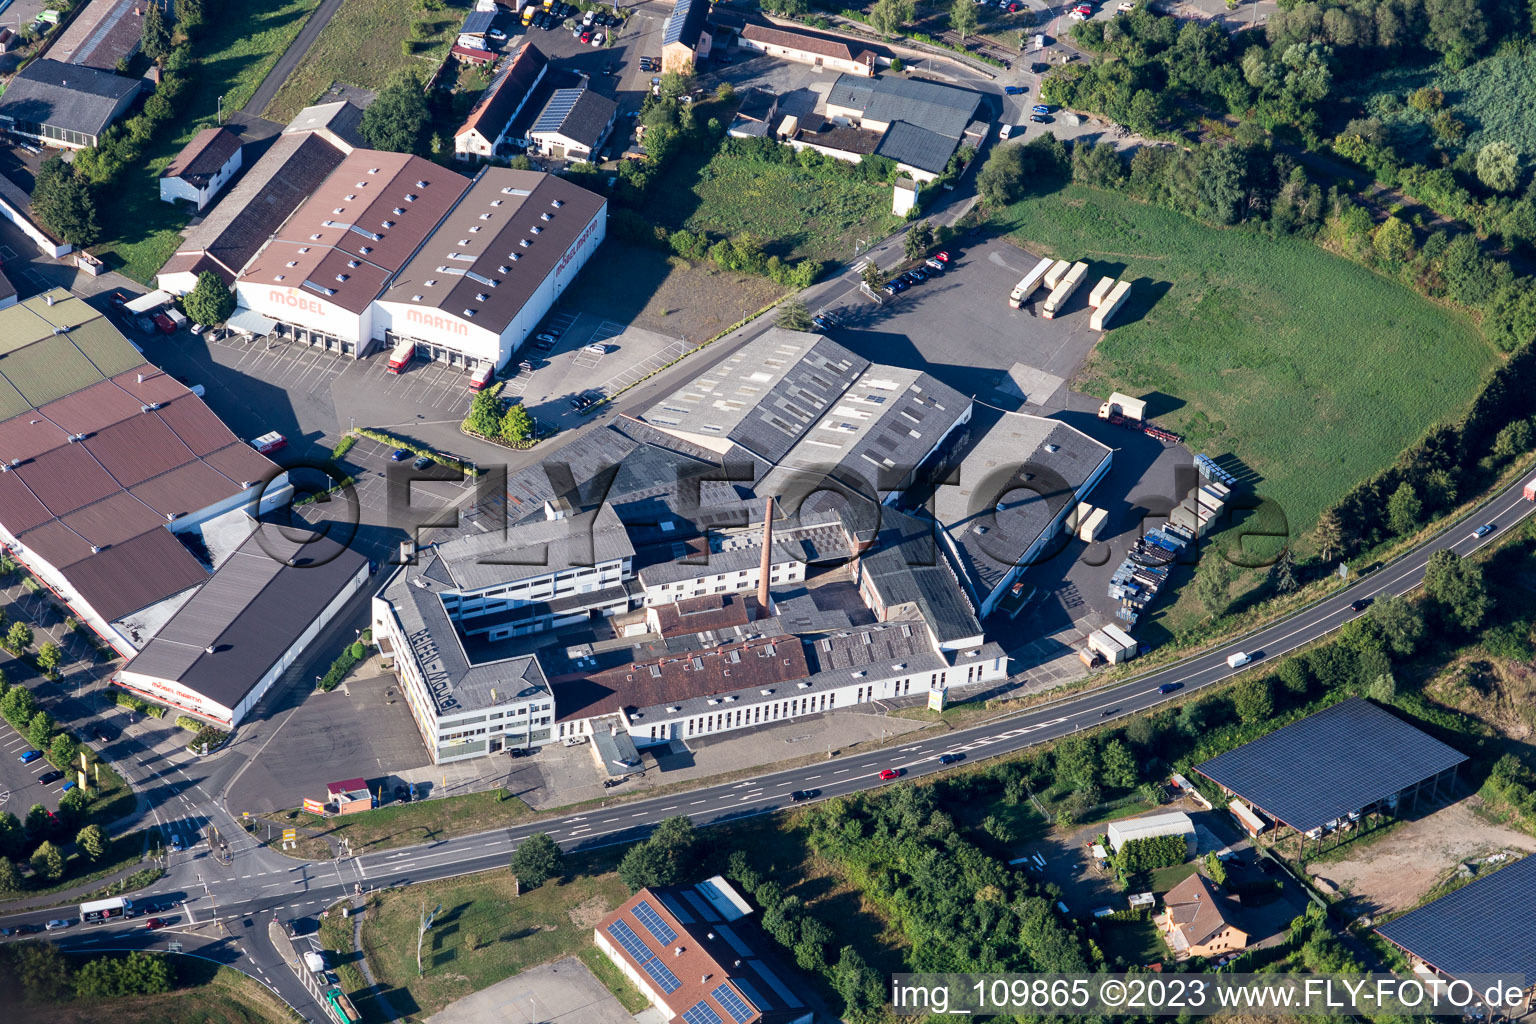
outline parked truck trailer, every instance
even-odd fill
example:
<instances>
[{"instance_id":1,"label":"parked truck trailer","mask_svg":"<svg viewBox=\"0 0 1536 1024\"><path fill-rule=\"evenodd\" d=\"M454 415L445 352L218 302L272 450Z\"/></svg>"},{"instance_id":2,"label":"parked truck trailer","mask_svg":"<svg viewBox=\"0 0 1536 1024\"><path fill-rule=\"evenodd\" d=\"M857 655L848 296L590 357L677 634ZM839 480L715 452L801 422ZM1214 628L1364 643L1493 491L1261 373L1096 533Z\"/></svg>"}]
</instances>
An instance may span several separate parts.
<instances>
[{"instance_id":1,"label":"parked truck trailer","mask_svg":"<svg viewBox=\"0 0 1536 1024\"><path fill-rule=\"evenodd\" d=\"M1052 319L1064 306L1085 278L1088 271L1088 265L1082 261L1075 264L1054 288L1044 305L1041 315L1046 319Z\"/></svg>"},{"instance_id":2,"label":"parked truck trailer","mask_svg":"<svg viewBox=\"0 0 1536 1024\"><path fill-rule=\"evenodd\" d=\"M1120 281L1104 296L1101 302L1097 304L1090 318L1090 328L1099 331L1105 330L1109 321L1124 304L1130 293L1130 283L1126 281Z\"/></svg>"},{"instance_id":3,"label":"parked truck trailer","mask_svg":"<svg viewBox=\"0 0 1536 1024\"><path fill-rule=\"evenodd\" d=\"M1025 277L1021 279L1011 293L1009 299L1009 305L1016 309L1021 307L1037 290L1046 274L1053 265L1054 261L1048 257L1040 260L1037 264Z\"/></svg>"},{"instance_id":4,"label":"parked truck trailer","mask_svg":"<svg viewBox=\"0 0 1536 1024\"><path fill-rule=\"evenodd\" d=\"M1534 478L1526 484L1523 491L1523 496L1525 500L1536 501L1536 478Z\"/></svg>"},{"instance_id":5,"label":"parked truck trailer","mask_svg":"<svg viewBox=\"0 0 1536 1024\"><path fill-rule=\"evenodd\" d=\"M1043 279L1043 283L1046 288L1054 290L1071 268L1071 263L1064 260L1057 260L1050 267Z\"/></svg>"}]
</instances>

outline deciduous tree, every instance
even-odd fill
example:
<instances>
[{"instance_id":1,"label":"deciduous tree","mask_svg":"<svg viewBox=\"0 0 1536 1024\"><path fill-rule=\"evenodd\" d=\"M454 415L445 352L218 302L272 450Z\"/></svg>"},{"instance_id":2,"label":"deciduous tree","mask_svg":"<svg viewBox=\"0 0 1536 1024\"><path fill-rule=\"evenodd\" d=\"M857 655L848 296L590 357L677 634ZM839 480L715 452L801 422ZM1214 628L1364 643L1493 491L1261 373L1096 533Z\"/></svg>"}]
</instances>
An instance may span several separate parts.
<instances>
[{"instance_id":1,"label":"deciduous tree","mask_svg":"<svg viewBox=\"0 0 1536 1024\"><path fill-rule=\"evenodd\" d=\"M81 248L96 243L100 233L96 220L96 208L91 186L56 154L44 161L35 177L31 208L42 225L63 240Z\"/></svg>"},{"instance_id":2,"label":"deciduous tree","mask_svg":"<svg viewBox=\"0 0 1536 1024\"><path fill-rule=\"evenodd\" d=\"M44 840L34 852L31 859L31 866L34 874L50 882L58 881L63 875L65 868L65 859L61 851L52 842Z\"/></svg>"},{"instance_id":3,"label":"deciduous tree","mask_svg":"<svg viewBox=\"0 0 1536 1024\"><path fill-rule=\"evenodd\" d=\"M949 22L951 30L959 37L962 42L977 29L979 21L974 0L953 0L949 14Z\"/></svg>"},{"instance_id":4,"label":"deciduous tree","mask_svg":"<svg viewBox=\"0 0 1536 1024\"><path fill-rule=\"evenodd\" d=\"M159 3L151 2L145 5L141 25L141 52L151 60L158 61L167 55L171 47L171 35Z\"/></svg>"},{"instance_id":5,"label":"deciduous tree","mask_svg":"<svg viewBox=\"0 0 1536 1024\"><path fill-rule=\"evenodd\" d=\"M540 832L531 835L520 843L514 853L510 863L511 870L521 884L536 888L551 878L557 877L563 872L562 854L557 844L548 834Z\"/></svg>"},{"instance_id":6,"label":"deciduous tree","mask_svg":"<svg viewBox=\"0 0 1536 1024\"><path fill-rule=\"evenodd\" d=\"M407 72L382 90L365 111L359 127L365 139L376 149L420 155L426 155L428 130L431 117L421 80L412 72Z\"/></svg>"},{"instance_id":7,"label":"deciduous tree","mask_svg":"<svg viewBox=\"0 0 1536 1024\"><path fill-rule=\"evenodd\" d=\"M88 858L94 861L98 861L105 855L107 848L107 836L100 825L92 824L80 830L76 838L76 845Z\"/></svg>"},{"instance_id":8,"label":"deciduous tree","mask_svg":"<svg viewBox=\"0 0 1536 1024\"><path fill-rule=\"evenodd\" d=\"M193 290L184 297L183 303L186 313L195 322L207 325L222 324L234 312L235 300L228 287L216 273L206 270L200 273Z\"/></svg>"},{"instance_id":9,"label":"deciduous tree","mask_svg":"<svg viewBox=\"0 0 1536 1024\"><path fill-rule=\"evenodd\" d=\"M1480 182L1491 191L1502 193L1512 192L1518 187L1520 178L1520 154L1513 144L1501 140L1488 143L1479 150L1476 157L1476 173Z\"/></svg>"},{"instance_id":10,"label":"deciduous tree","mask_svg":"<svg viewBox=\"0 0 1536 1024\"><path fill-rule=\"evenodd\" d=\"M1481 624L1491 604L1479 566L1466 562L1451 550L1440 550L1431 555L1425 570L1424 587L1426 594L1437 603L1442 615L1448 622L1469 630Z\"/></svg>"}]
</instances>

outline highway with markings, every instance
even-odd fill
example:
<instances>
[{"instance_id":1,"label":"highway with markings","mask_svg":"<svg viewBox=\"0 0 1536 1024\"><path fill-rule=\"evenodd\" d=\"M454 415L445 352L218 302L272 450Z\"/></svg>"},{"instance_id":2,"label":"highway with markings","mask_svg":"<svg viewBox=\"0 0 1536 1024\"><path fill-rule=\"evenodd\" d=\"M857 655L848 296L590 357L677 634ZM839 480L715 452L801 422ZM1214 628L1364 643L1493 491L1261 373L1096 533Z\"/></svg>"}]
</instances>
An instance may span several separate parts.
<instances>
[{"instance_id":1,"label":"highway with markings","mask_svg":"<svg viewBox=\"0 0 1536 1024\"><path fill-rule=\"evenodd\" d=\"M409 885L506 866L518 843L535 832L549 833L568 852L632 843L668 816L688 815L700 828L727 823L792 806L797 791L816 801L897 783L880 777L887 769L899 773L899 782L950 769L939 757L960 754L960 765L1005 754L1143 711L1222 682L1330 634L1360 613L1352 606L1361 599L1409 593L1420 585L1431 554L1445 548L1469 556L1536 512L1536 504L1522 499L1518 483L1422 546L1334 594L1267 627L1167 667L1117 683L1050 702L979 725L884 750L850 754L757 777L525 822L511 827L327 862L301 863L254 847L240 850L235 874L197 870L197 885L188 885L185 870L177 875L180 886L157 885L142 900L185 897L181 918L167 931L148 933L136 922L72 928L56 935L68 948L162 948L172 939L195 944L200 953L258 975L312 1020L320 1011L261 934L274 917L281 923L310 918L363 890ZM0 924L39 923L60 913L42 911L0 919ZM1233 670L1226 659L1239 650L1256 662ZM1486 521L1498 524L1494 532L1478 539L1471 532ZM176 934L194 928L194 936Z\"/></svg>"}]
</instances>

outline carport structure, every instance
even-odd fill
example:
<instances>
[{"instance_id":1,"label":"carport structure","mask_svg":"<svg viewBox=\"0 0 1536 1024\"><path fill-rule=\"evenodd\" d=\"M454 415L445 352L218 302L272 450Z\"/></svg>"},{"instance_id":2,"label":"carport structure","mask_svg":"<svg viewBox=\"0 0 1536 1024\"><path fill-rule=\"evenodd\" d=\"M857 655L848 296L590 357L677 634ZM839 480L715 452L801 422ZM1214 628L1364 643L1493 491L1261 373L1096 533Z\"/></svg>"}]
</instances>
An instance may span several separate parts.
<instances>
[{"instance_id":1,"label":"carport structure","mask_svg":"<svg viewBox=\"0 0 1536 1024\"><path fill-rule=\"evenodd\" d=\"M1498 870L1379 927L1376 932L1407 955L1416 972L1430 972L1443 978L1468 980L1475 975L1520 976L1527 1007L1536 991L1531 979L1536 978L1536 855ZM1494 1011L1518 1017L1518 1010L1508 1007L1493 1007Z\"/></svg>"},{"instance_id":2,"label":"carport structure","mask_svg":"<svg viewBox=\"0 0 1536 1024\"><path fill-rule=\"evenodd\" d=\"M1368 701L1355 696L1196 766L1197 772L1281 827L1295 831L1298 854L1306 841L1346 835L1372 818L1379 820L1416 807L1423 796L1435 801L1454 788L1457 769L1469 758ZM1233 813L1249 832L1257 831L1243 813Z\"/></svg>"}]
</instances>

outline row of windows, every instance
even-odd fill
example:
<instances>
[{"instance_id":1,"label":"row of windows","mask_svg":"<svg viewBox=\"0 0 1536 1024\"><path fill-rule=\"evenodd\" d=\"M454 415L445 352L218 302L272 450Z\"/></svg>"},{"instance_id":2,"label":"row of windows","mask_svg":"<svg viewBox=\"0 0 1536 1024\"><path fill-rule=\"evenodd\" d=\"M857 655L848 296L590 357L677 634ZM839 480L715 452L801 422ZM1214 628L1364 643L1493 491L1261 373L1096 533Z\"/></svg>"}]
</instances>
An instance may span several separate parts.
<instances>
[{"instance_id":1,"label":"row of windows","mask_svg":"<svg viewBox=\"0 0 1536 1024\"><path fill-rule=\"evenodd\" d=\"M548 727L551 723L551 716L546 715L533 719L527 723L504 723L487 728L469 729L439 734L439 744L462 742L471 737L509 733L520 733L531 727Z\"/></svg>"}]
</instances>

